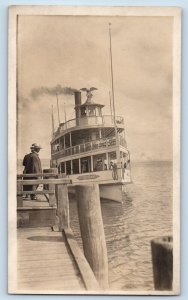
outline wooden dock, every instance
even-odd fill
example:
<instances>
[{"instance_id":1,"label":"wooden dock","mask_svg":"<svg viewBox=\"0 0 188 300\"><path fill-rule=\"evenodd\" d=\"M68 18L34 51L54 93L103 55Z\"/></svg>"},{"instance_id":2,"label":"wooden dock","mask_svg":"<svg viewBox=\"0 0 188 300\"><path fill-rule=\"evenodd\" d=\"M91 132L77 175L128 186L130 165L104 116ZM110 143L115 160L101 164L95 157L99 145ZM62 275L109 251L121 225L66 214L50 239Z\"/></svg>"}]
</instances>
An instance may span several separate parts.
<instances>
[{"instance_id":1,"label":"wooden dock","mask_svg":"<svg viewBox=\"0 0 188 300\"><path fill-rule=\"evenodd\" d=\"M64 178L57 178L57 172L53 174L37 174L44 178L31 180L27 179L28 175L18 174L17 187L17 281L16 293L23 294L98 294L108 289L108 266L106 246L100 206L99 187L92 184L86 187L78 186L77 189L78 202L80 203L78 211L81 230L84 252L80 249L78 244L70 227L69 202L67 185L71 181ZM23 185L36 185L41 184L44 189L35 191L23 191ZM37 194L38 199L33 201L24 198L26 194ZM27 177L24 179L20 178Z\"/></svg>"},{"instance_id":2,"label":"wooden dock","mask_svg":"<svg viewBox=\"0 0 188 300\"><path fill-rule=\"evenodd\" d=\"M85 289L80 273L72 256L66 244L65 239L61 232L54 232L49 228L43 227L45 228L20 228L17 232L17 276L18 290L21 293L27 293L29 292L34 294L39 293L53 293L53 291L63 293L82 293Z\"/></svg>"}]
</instances>

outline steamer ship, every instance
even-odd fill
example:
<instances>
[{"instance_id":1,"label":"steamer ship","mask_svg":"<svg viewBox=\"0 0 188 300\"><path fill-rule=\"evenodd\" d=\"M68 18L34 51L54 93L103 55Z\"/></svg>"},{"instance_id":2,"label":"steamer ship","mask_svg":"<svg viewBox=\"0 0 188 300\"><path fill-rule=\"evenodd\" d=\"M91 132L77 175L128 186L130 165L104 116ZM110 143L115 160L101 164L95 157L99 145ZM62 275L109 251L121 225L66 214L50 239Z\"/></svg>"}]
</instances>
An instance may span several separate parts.
<instances>
[{"instance_id":1,"label":"steamer ship","mask_svg":"<svg viewBox=\"0 0 188 300\"><path fill-rule=\"evenodd\" d=\"M58 167L59 172L72 179L73 185L80 184L85 184L91 182L95 182L99 184L100 193L100 197L107 199L121 202L123 193L125 189L126 184L131 183L130 160L130 153L128 149L125 137L124 118L120 116L116 116L115 109L114 93L113 74L112 51L111 32L111 25L109 22L110 61L111 79L111 88L112 102L110 97L110 101L111 115L103 115L102 111L104 104L94 102L92 91L97 89L93 87L89 89L85 88L74 91L75 103L75 118L59 124L57 131L53 133L51 144L51 167ZM86 100L82 103L82 92L86 92ZM74 190L72 187L70 191ZM58 96L57 103L58 105Z\"/></svg>"},{"instance_id":2,"label":"steamer ship","mask_svg":"<svg viewBox=\"0 0 188 300\"><path fill-rule=\"evenodd\" d=\"M94 102L92 98L92 88L86 91L86 101L82 102L82 95L81 91L74 91L75 103L75 118L60 124L56 132L53 133L51 144L51 167L58 167L58 171L71 179L74 185L79 184L85 184L89 182L97 182L99 186L101 198L122 202L122 195L126 184L131 182L130 161L130 156L125 137L124 118L120 116L104 115L102 111L104 105Z\"/></svg>"}]
</instances>

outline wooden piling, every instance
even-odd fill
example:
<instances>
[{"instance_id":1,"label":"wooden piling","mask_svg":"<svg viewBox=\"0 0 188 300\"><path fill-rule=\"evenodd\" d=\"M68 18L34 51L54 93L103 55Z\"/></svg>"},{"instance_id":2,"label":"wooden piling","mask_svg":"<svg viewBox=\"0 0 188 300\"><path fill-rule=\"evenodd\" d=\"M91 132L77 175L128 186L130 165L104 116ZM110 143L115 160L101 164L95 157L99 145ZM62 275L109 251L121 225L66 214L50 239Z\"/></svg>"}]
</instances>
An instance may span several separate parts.
<instances>
[{"instance_id":1,"label":"wooden piling","mask_svg":"<svg viewBox=\"0 0 188 300\"><path fill-rule=\"evenodd\" d=\"M54 190L54 194L49 194L49 205L50 207L54 207L56 204L55 189L55 185L53 184L47 184L49 185L45 185L44 188L51 190ZM44 168L43 173L54 173L54 177L53 175L49 177L48 175L48 179L56 177L58 174L58 169L56 168L48 168L50 169L45 169ZM46 177L44 176L43 176L44 178Z\"/></svg>"},{"instance_id":2,"label":"wooden piling","mask_svg":"<svg viewBox=\"0 0 188 300\"><path fill-rule=\"evenodd\" d=\"M58 225L58 230L61 231L70 227L69 212L69 205L68 190L67 185L62 185L62 184L60 185L56 185L56 192L55 192L57 199L57 212L58 222L57 227Z\"/></svg>"},{"instance_id":3,"label":"wooden piling","mask_svg":"<svg viewBox=\"0 0 188 300\"><path fill-rule=\"evenodd\" d=\"M100 201L99 186L96 184L88 184L83 186L84 185L75 186L79 220L84 252L86 258L96 277L102 289L108 289L108 264L107 251L103 223L101 211Z\"/></svg>"},{"instance_id":4,"label":"wooden piling","mask_svg":"<svg viewBox=\"0 0 188 300\"><path fill-rule=\"evenodd\" d=\"M158 238L151 241L152 259L153 268L154 282L154 286L156 290L172 290L173 278L173 248L172 237L160 237L162 238Z\"/></svg>"},{"instance_id":5,"label":"wooden piling","mask_svg":"<svg viewBox=\"0 0 188 300\"><path fill-rule=\"evenodd\" d=\"M23 194L22 196L23 187L21 183L17 181L17 207L23 207Z\"/></svg>"}]
</instances>

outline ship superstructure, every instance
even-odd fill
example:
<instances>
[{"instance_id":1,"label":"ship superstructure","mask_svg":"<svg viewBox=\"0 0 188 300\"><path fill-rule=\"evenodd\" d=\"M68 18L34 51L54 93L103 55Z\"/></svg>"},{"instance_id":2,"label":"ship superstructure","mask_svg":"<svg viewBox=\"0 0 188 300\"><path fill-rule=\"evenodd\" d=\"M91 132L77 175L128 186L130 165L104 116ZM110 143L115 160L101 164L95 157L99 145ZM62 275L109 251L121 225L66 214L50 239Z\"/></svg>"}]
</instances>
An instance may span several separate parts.
<instances>
[{"instance_id":1,"label":"ship superstructure","mask_svg":"<svg viewBox=\"0 0 188 300\"><path fill-rule=\"evenodd\" d=\"M62 173L72 178L74 184L89 182L94 181L98 182L100 186L101 196L103 197L102 192L107 188L109 192L111 190L110 186L121 186L131 181L130 176L130 156L125 138L124 121L123 117L110 115L103 115L102 108L103 110L104 105L93 101L91 89L86 91L86 100L83 104L81 98L82 93L79 91L74 91L75 103L75 118L60 124L56 132L54 132L51 143L51 166L58 167L59 173ZM104 196L105 199L108 195Z\"/></svg>"}]
</instances>

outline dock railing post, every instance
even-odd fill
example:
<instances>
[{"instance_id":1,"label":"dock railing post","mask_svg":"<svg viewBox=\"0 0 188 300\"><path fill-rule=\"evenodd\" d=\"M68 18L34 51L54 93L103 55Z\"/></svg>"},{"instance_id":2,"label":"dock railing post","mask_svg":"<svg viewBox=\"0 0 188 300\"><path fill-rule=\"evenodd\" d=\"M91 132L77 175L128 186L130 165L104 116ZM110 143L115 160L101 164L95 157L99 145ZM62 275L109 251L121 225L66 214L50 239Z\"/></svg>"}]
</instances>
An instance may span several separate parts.
<instances>
[{"instance_id":1,"label":"dock railing post","mask_svg":"<svg viewBox=\"0 0 188 300\"><path fill-rule=\"evenodd\" d=\"M101 210L99 188L98 184L89 184L85 185L81 185L75 186L77 203L78 207L78 214L83 245L84 253L87 260L90 266L94 273L96 278L103 289L108 289L108 264L107 251L104 230Z\"/></svg>"},{"instance_id":2,"label":"dock railing post","mask_svg":"<svg viewBox=\"0 0 188 300\"><path fill-rule=\"evenodd\" d=\"M154 239L151 242L152 260L153 268L154 284L155 290L172 290L173 280L173 244L172 237L168 236Z\"/></svg>"},{"instance_id":3,"label":"dock railing post","mask_svg":"<svg viewBox=\"0 0 188 300\"><path fill-rule=\"evenodd\" d=\"M49 194L49 205L50 207L54 207L56 204L55 189L55 185L53 184L47 184L49 185L45 185L44 188L51 190L54 190L54 194ZM54 177L53 175L51 176L46 177L49 179L52 179L58 175L58 169L56 168L50 168L48 169L43 169L43 174L44 174L43 178L45 178L45 173L54 173Z\"/></svg>"},{"instance_id":4,"label":"dock railing post","mask_svg":"<svg viewBox=\"0 0 188 300\"><path fill-rule=\"evenodd\" d=\"M23 195L21 193L23 189L22 185L21 183L17 181L17 207L23 207ZM16 179L21 180L22 180L22 177L20 176Z\"/></svg>"}]
</instances>

